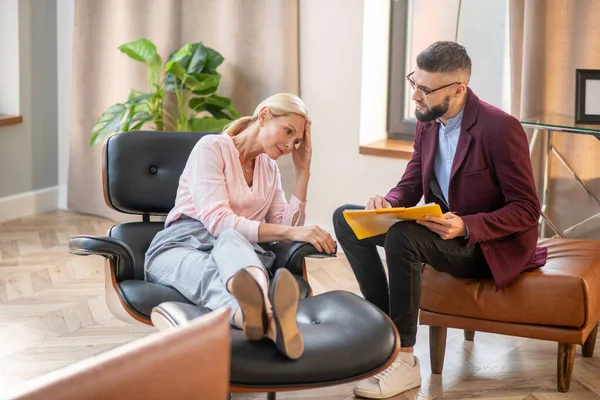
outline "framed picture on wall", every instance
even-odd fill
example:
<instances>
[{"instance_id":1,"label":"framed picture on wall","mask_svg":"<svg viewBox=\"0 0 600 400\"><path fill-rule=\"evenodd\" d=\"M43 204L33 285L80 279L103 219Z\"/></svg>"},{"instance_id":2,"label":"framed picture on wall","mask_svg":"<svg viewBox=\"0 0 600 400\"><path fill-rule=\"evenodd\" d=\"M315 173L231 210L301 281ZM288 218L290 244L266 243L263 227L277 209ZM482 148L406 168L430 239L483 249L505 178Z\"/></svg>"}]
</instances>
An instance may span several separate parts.
<instances>
[{"instance_id":1,"label":"framed picture on wall","mask_svg":"<svg viewBox=\"0 0 600 400\"><path fill-rule=\"evenodd\" d=\"M580 69L576 69L576 76L575 113L575 123L596 124L600 124L600 70Z\"/></svg>"}]
</instances>

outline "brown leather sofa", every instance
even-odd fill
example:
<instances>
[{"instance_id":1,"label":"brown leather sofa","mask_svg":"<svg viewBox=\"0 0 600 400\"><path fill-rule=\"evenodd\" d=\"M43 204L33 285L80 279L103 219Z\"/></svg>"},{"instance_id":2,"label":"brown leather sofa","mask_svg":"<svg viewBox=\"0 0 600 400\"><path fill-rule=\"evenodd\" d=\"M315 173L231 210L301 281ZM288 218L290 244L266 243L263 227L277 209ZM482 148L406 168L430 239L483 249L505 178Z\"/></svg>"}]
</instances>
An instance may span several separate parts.
<instances>
[{"instance_id":1,"label":"brown leather sofa","mask_svg":"<svg viewBox=\"0 0 600 400\"><path fill-rule=\"evenodd\" d=\"M558 342L557 387L560 392L568 392L574 363L575 348L578 343L583 345L582 355L591 358L594 349L600 315L600 241L564 239L541 239L538 244L548 247L548 259L544 267L529 272L523 273L515 283L497 292L493 280L458 279L444 273L437 272L427 265L424 269L420 319L420 324L430 326L431 369L433 374L441 374L443 366L447 328L465 329L466 340L473 340L473 331L478 331L553 341Z\"/></svg>"},{"instance_id":2,"label":"brown leather sofa","mask_svg":"<svg viewBox=\"0 0 600 400\"><path fill-rule=\"evenodd\" d=\"M183 327L156 333L30 381L5 398L17 400L99 400L132 399L156 400L171 399L199 399L224 400L229 398L230 350L230 336L229 309L221 309L196 319Z\"/></svg>"}]
</instances>

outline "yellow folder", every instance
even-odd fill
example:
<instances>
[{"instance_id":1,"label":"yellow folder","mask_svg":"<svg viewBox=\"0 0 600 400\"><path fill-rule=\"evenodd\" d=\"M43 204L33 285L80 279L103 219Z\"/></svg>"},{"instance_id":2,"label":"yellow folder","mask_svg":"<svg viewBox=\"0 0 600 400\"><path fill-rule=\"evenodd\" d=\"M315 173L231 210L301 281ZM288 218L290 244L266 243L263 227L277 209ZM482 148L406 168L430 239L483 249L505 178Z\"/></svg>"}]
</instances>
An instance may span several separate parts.
<instances>
[{"instance_id":1,"label":"yellow folder","mask_svg":"<svg viewBox=\"0 0 600 400\"><path fill-rule=\"evenodd\" d=\"M362 239L386 233L388 229L398 221L409 220L421 220L428 216L433 216L442 218L443 214L439 205L434 203L411 207L382 208L375 210L347 210L343 212L345 219L356 235L358 239Z\"/></svg>"}]
</instances>

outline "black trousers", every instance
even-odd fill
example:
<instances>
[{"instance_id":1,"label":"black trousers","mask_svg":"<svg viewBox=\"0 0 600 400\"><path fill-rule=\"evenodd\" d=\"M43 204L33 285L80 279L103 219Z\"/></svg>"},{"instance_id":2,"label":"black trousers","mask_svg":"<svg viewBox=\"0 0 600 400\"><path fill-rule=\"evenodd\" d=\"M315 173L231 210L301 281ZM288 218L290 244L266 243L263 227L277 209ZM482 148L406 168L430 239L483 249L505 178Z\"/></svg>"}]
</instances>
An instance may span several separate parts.
<instances>
[{"instance_id":1,"label":"black trousers","mask_svg":"<svg viewBox=\"0 0 600 400\"><path fill-rule=\"evenodd\" d=\"M492 276L479 245L467 246L464 239L443 240L435 233L423 226L411 221L398 222L390 228L386 234L359 240L344 219L343 211L347 209L364 209L364 206L346 205L337 209L332 218L337 239L343 250L357 279L363 296L391 317L399 332L402 348L415 346L421 293L421 284L422 264L427 263L437 270L462 278L483 278ZM389 277L389 283L380 257L375 246L384 246Z\"/></svg>"}]
</instances>

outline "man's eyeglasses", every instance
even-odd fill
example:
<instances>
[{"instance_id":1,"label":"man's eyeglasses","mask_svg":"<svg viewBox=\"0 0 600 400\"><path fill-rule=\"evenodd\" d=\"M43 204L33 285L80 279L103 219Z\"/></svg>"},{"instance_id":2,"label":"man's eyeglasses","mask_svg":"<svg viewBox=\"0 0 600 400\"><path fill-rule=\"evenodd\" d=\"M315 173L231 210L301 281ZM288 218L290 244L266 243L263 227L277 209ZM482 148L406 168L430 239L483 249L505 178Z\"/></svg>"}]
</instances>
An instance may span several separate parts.
<instances>
[{"instance_id":1,"label":"man's eyeglasses","mask_svg":"<svg viewBox=\"0 0 600 400\"><path fill-rule=\"evenodd\" d=\"M460 82L453 82L446 85L444 85L435 89L430 89L420 86L416 85L416 84L412 78L414 71L413 71L406 77L412 88L419 91L425 96L427 96L432 93L453 85L458 84L463 84Z\"/></svg>"}]
</instances>

